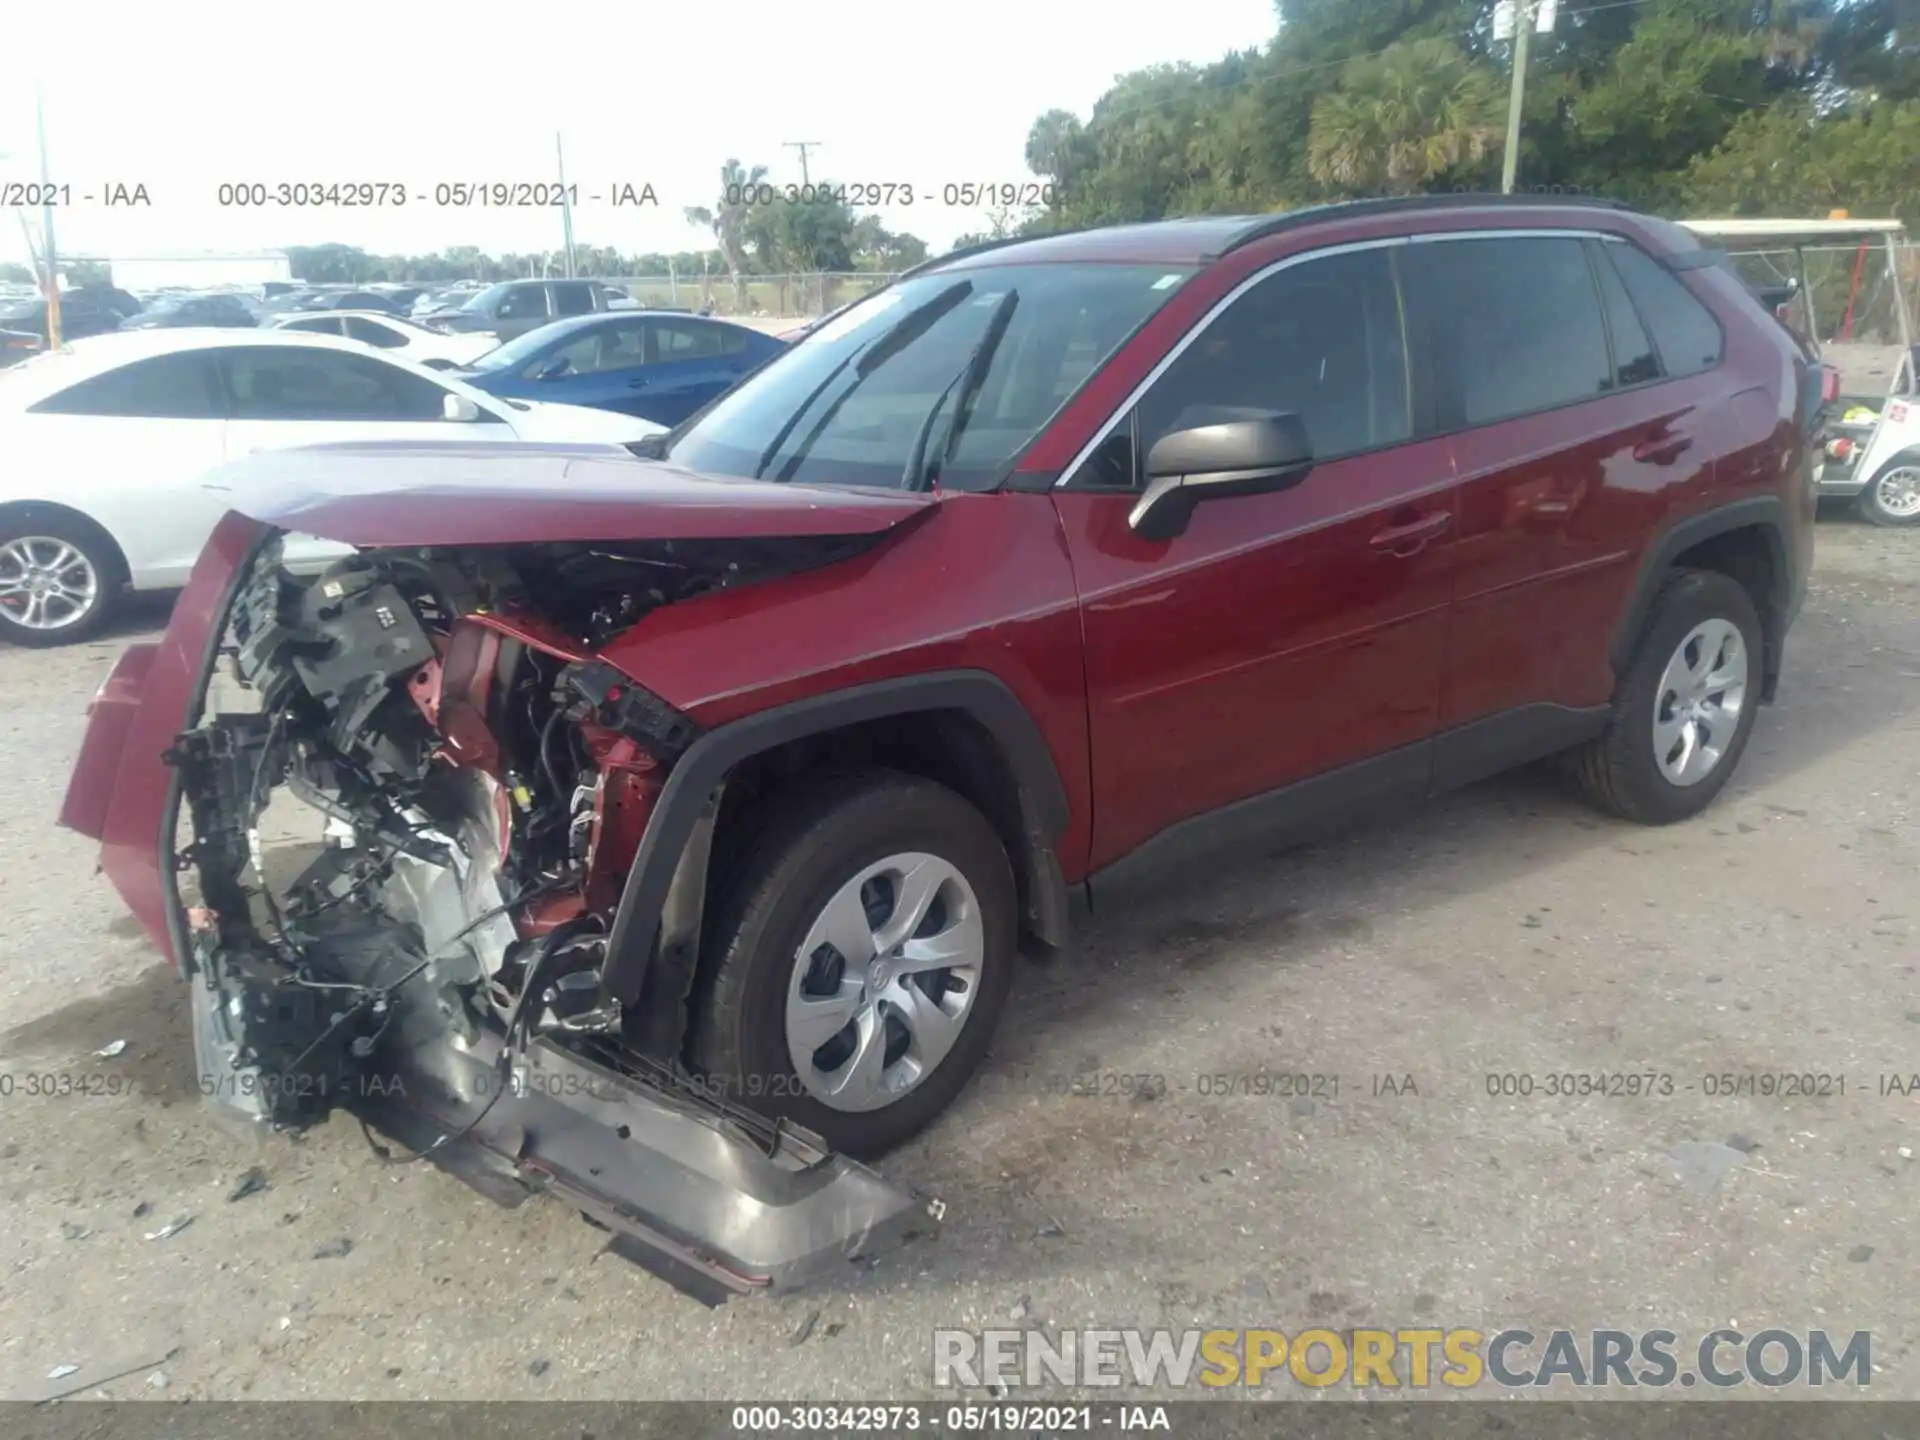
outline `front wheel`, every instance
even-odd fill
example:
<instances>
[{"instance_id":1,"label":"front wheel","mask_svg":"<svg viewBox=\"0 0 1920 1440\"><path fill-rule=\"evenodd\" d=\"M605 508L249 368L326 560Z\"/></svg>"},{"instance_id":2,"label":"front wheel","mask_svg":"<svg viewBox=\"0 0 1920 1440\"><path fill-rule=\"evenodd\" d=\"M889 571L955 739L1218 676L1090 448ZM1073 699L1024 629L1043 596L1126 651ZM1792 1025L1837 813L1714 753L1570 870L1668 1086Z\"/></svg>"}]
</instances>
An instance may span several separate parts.
<instances>
[{"instance_id":1,"label":"front wheel","mask_svg":"<svg viewBox=\"0 0 1920 1440\"><path fill-rule=\"evenodd\" d=\"M1920 524L1920 452L1907 452L1885 466L1861 494L1859 504L1862 516L1874 524L1892 527L1904 527Z\"/></svg>"},{"instance_id":2,"label":"front wheel","mask_svg":"<svg viewBox=\"0 0 1920 1440\"><path fill-rule=\"evenodd\" d=\"M1008 992L1016 948L1016 898L1009 859L990 823L960 795L931 781L883 770L824 776L776 805L735 865L736 877L716 913L693 1038L692 1060L724 1094L764 1113L793 1120L819 1133L832 1148L864 1159L891 1149L931 1122L959 1093L983 1058Z\"/></svg>"},{"instance_id":3,"label":"front wheel","mask_svg":"<svg viewBox=\"0 0 1920 1440\"><path fill-rule=\"evenodd\" d=\"M0 531L0 637L22 646L42 648L77 642L97 634L110 617L118 588L118 569L112 552L86 527L57 517L20 523Z\"/></svg>"}]
</instances>

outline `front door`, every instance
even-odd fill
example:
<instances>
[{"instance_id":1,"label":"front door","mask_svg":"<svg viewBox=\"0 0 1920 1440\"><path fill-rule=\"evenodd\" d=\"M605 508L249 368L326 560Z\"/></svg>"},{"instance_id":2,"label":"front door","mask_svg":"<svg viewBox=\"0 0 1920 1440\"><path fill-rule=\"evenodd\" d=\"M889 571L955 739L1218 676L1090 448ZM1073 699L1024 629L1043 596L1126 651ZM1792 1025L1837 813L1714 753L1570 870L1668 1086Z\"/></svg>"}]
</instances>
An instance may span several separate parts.
<instances>
[{"instance_id":1,"label":"front door","mask_svg":"<svg viewBox=\"0 0 1920 1440\"><path fill-rule=\"evenodd\" d=\"M1281 262L1200 324L1177 356L1056 493L1083 609L1092 748L1096 869L1183 821L1210 818L1181 832L1199 842L1249 840L1301 818L1300 807L1336 809L1426 789L1443 662L1456 499L1445 441L1414 441L1411 386L1394 259L1396 242ZM1128 527L1148 452L1162 434L1252 411L1294 412L1304 421L1318 461L1303 483L1285 491L1200 503L1184 533L1168 541L1143 540Z\"/></svg>"}]
</instances>

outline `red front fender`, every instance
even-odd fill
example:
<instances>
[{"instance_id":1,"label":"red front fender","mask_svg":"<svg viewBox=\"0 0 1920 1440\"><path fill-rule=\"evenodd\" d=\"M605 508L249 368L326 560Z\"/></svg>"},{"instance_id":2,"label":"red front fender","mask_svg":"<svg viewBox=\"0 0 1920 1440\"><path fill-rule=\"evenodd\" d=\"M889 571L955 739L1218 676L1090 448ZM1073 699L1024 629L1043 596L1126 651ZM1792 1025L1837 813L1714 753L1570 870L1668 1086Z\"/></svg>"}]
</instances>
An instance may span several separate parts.
<instances>
[{"instance_id":1,"label":"red front fender","mask_svg":"<svg viewBox=\"0 0 1920 1440\"><path fill-rule=\"evenodd\" d=\"M101 867L155 944L180 967L184 958L174 953L168 915L174 900L171 875L162 875L174 851L173 773L161 758L179 734L197 722L205 679L211 668L233 579L268 529L255 520L230 512L216 529L176 603L168 629L158 642L130 645L89 708L88 727L59 817L61 824L101 841Z\"/></svg>"}]
</instances>

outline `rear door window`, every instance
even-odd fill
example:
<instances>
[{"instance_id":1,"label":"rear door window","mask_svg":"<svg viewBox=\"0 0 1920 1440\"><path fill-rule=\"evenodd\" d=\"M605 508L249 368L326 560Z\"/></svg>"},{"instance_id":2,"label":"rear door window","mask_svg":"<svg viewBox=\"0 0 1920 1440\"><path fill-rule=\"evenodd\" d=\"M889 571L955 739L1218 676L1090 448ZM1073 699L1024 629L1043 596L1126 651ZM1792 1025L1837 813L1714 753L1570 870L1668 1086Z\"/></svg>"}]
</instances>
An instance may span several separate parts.
<instances>
[{"instance_id":1,"label":"rear door window","mask_svg":"<svg viewBox=\"0 0 1920 1440\"><path fill-rule=\"evenodd\" d=\"M656 320L649 322L654 338L651 359L662 362L706 358L725 354L727 334L721 328L696 321Z\"/></svg>"},{"instance_id":2,"label":"rear door window","mask_svg":"<svg viewBox=\"0 0 1920 1440\"><path fill-rule=\"evenodd\" d=\"M406 345L406 338L394 329L360 316L347 316L344 321L346 335L358 341L380 348L398 348Z\"/></svg>"},{"instance_id":3,"label":"rear door window","mask_svg":"<svg viewBox=\"0 0 1920 1440\"><path fill-rule=\"evenodd\" d=\"M137 361L96 376L49 396L31 407L33 412L114 417L205 419L220 418L221 412L207 358L202 352L188 352Z\"/></svg>"},{"instance_id":4,"label":"rear door window","mask_svg":"<svg viewBox=\"0 0 1920 1440\"><path fill-rule=\"evenodd\" d=\"M549 312L545 287L540 285L525 285L510 290L500 301L495 314L498 319L520 319L545 317Z\"/></svg>"},{"instance_id":5,"label":"rear door window","mask_svg":"<svg viewBox=\"0 0 1920 1440\"><path fill-rule=\"evenodd\" d=\"M339 335L343 333L343 321L338 317L317 317L286 322L281 328L305 332Z\"/></svg>"},{"instance_id":6,"label":"rear door window","mask_svg":"<svg viewBox=\"0 0 1920 1440\"><path fill-rule=\"evenodd\" d=\"M595 312L594 287L587 282L560 282L552 285L555 314L561 316L581 315Z\"/></svg>"},{"instance_id":7,"label":"rear door window","mask_svg":"<svg viewBox=\"0 0 1920 1440\"><path fill-rule=\"evenodd\" d=\"M444 389L417 375L374 357L326 349L248 347L223 350L220 360L235 419L302 421L435 421L444 419Z\"/></svg>"},{"instance_id":8,"label":"rear door window","mask_svg":"<svg viewBox=\"0 0 1920 1440\"><path fill-rule=\"evenodd\" d=\"M1423 238L1400 252L1408 305L1433 384L1437 428L1443 431L1493 423L1597 398L1616 387L1601 307L1590 264L1579 239L1551 237Z\"/></svg>"}]
</instances>

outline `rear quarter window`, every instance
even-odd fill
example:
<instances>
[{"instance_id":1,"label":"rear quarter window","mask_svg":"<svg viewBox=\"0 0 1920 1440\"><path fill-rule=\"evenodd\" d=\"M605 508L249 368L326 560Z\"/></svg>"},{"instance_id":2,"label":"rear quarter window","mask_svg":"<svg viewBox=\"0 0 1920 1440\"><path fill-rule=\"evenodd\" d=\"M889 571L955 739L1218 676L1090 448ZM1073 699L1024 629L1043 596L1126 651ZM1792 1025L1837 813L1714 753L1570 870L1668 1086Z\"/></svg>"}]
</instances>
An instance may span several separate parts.
<instances>
[{"instance_id":1,"label":"rear quarter window","mask_svg":"<svg viewBox=\"0 0 1920 1440\"><path fill-rule=\"evenodd\" d=\"M1666 377L1679 378L1708 371L1719 364L1724 352L1724 337L1716 317L1682 282L1632 242L1617 240L1603 246L1651 336Z\"/></svg>"}]
</instances>

